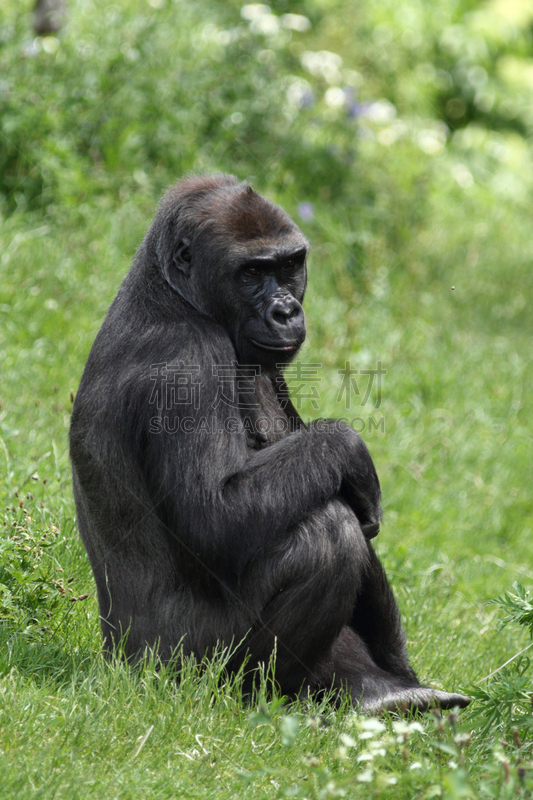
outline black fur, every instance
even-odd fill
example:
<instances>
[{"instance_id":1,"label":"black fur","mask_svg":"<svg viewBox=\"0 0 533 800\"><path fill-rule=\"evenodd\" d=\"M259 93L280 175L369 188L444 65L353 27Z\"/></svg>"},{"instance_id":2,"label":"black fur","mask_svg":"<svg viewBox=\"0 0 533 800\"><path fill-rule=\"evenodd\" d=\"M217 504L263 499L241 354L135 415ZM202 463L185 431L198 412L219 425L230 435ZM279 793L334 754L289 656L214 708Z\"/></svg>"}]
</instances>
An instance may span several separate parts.
<instances>
[{"instance_id":1,"label":"black fur","mask_svg":"<svg viewBox=\"0 0 533 800\"><path fill-rule=\"evenodd\" d=\"M136 658L151 649L167 660L181 641L185 653L208 654L220 643L241 643L230 665L236 669L248 652L251 665L267 661L276 646L276 680L287 695L342 686L363 709L465 705L468 699L421 687L407 657L398 610L382 568L369 541L380 527L380 487L372 460L360 436L344 423L324 419L305 425L290 402L280 366L292 359L306 336L302 303L306 282L305 259L309 244L285 212L230 176L189 177L168 191L93 345L74 405L71 430L71 454L79 527L96 579L105 649L112 652L124 636L126 655Z\"/></svg>"}]
</instances>

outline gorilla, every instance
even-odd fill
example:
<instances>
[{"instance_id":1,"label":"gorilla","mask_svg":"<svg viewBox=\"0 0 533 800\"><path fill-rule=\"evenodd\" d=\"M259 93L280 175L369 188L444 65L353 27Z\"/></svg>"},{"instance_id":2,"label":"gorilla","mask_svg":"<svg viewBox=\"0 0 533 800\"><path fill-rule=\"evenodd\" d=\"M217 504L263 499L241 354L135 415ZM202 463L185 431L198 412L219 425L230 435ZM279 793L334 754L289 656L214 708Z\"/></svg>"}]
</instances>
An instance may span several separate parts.
<instances>
[{"instance_id":1,"label":"gorilla","mask_svg":"<svg viewBox=\"0 0 533 800\"><path fill-rule=\"evenodd\" d=\"M370 540L379 532L381 487L370 455L360 436L345 423L327 418L304 423L291 402L282 372L304 342L306 332L303 308L309 243L287 213L230 175L192 176L177 183L164 197L92 347L73 408L70 447L79 530L95 574L105 652L118 650L134 661L150 651L165 662L182 646L184 655L209 656L219 645L232 646L228 669L238 670L246 659L247 679L275 653L275 679L282 692L291 698L332 689L365 711L465 707L470 699L422 686L409 663L398 608Z\"/></svg>"}]
</instances>

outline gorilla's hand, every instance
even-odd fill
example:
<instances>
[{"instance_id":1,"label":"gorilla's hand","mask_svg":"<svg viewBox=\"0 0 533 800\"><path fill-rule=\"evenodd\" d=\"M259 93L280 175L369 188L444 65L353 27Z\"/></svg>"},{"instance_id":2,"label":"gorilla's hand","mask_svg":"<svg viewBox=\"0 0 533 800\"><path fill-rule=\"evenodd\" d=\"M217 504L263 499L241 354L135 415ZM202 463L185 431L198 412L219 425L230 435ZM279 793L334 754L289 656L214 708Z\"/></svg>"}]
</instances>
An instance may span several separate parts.
<instances>
[{"instance_id":1,"label":"gorilla's hand","mask_svg":"<svg viewBox=\"0 0 533 800\"><path fill-rule=\"evenodd\" d=\"M360 524L365 538L369 540L377 536L380 530L381 506L378 498L377 503L372 497L375 493L375 487L370 487L366 485L361 488L360 482L350 478L345 478L342 483L340 493L342 498L346 500L356 515ZM379 481L377 485L379 488Z\"/></svg>"},{"instance_id":2,"label":"gorilla's hand","mask_svg":"<svg viewBox=\"0 0 533 800\"><path fill-rule=\"evenodd\" d=\"M382 516L380 483L370 454L361 436L345 423L341 423L345 440L349 445L350 452L349 465L343 476L340 494L349 504L359 520L365 537L370 540L379 534L380 522Z\"/></svg>"}]
</instances>

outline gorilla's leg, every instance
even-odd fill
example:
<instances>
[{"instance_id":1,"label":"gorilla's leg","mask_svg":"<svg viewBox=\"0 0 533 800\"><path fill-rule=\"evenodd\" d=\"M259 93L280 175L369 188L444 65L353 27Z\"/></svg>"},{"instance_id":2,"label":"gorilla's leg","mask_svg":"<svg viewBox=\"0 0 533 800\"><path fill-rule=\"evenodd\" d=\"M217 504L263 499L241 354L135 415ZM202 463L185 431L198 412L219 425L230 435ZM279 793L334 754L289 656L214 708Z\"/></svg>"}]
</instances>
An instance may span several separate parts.
<instances>
[{"instance_id":1,"label":"gorilla's leg","mask_svg":"<svg viewBox=\"0 0 533 800\"><path fill-rule=\"evenodd\" d=\"M337 681L344 681L353 698L363 710L376 712L382 710L405 710L410 709L422 712L431 707L449 708L466 706L470 702L468 698L458 694L450 694L422 686L409 662L398 608L383 568L371 545L368 542L368 558L363 571L361 587L356 599L350 622L334 643L330 656Z\"/></svg>"},{"instance_id":2,"label":"gorilla's leg","mask_svg":"<svg viewBox=\"0 0 533 800\"><path fill-rule=\"evenodd\" d=\"M356 600L349 625L365 644L373 660L378 667L411 683L419 683L416 675L409 662L405 642L405 636L402 628L399 610L382 565L371 544L367 542L368 556L362 578L361 588Z\"/></svg>"},{"instance_id":3,"label":"gorilla's leg","mask_svg":"<svg viewBox=\"0 0 533 800\"><path fill-rule=\"evenodd\" d=\"M352 628L346 626L335 640L328 654L317 666L310 688L315 689L321 687L347 691L355 704L364 712L379 713L383 711L416 711L421 713L433 707L448 709L456 707L465 707L470 702L468 697L436 690L421 685L417 679L394 674L379 667L373 659L365 642Z\"/></svg>"},{"instance_id":4,"label":"gorilla's leg","mask_svg":"<svg viewBox=\"0 0 533 800\"><path fill-rule=\"evenodd\" d=\"M259 612L249 634L235 655L236 662L248 653L251 667L259 663L267 663L275 648L276 654L275 677L283 692L294 695L307 685L318 661L328 652L344 626L349 622L355 600L367 566L368 549L359 525L354 523L353 513L342 500L332 500L324 508L314 512L303 522L288 532L285 546L261 561L252 572L241 594L257 604ZM265 585L270 587L268 598L254 600L254 593L264 590Z\"/></svg>"}]
</instances>

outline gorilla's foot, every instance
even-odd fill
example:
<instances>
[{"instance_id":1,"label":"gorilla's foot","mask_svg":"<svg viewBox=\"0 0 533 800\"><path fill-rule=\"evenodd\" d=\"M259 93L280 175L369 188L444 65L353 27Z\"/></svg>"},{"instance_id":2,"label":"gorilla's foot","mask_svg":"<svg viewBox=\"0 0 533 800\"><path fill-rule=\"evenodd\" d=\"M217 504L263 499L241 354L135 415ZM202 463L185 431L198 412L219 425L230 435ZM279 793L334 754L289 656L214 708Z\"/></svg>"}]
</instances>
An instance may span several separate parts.
<instances>
[{"instance_id":1,"label":"gorilla's foot","mask_svg":"<svg viewBox=\"0 0 533 800\"><path fill-rule=\"evenodd\" d=\"M358 702L358 708L366 713L377 714L387 711L401 713L423 713L433 709L450 710L456 708L465 708L471 701L469 697L454 693L449 693L422 686L393 691L385 694L380 697L363 695Z\"/></svg>"}]
</instances>

